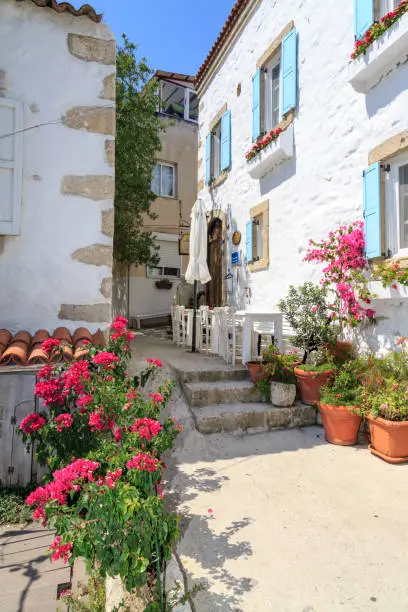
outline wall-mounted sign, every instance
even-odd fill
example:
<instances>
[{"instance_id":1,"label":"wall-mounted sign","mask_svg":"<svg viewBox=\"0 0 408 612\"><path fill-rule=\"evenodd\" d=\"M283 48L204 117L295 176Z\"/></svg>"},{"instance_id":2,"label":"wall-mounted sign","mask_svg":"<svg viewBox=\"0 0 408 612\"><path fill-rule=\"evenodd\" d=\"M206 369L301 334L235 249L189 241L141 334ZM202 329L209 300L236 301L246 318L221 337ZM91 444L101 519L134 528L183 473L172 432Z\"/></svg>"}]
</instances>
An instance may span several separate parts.
<instances>
[{"instance_id":1,"label":"wall-mounted sign","mask_svg":"<svg viewBox=\"0 0 408 612\"><path fill-rule=\"evenodd\" d=\"M231 263L234 265L236 265L240 264L240 253L238 252L233 252L231 256Z\"/></svg>"},{"instance_id":2,"label":"wall-mounted sign","mask_svg":"<svg viewBox=\"0 0 408 612\"><path fill-rule=\"evenodd\" d=\"M237 231L234 231L232 237L232 241L233 245L237 246L240 244L241 240L241 232Z\"/></svg>"},{"instance_id":3,"label":"wall-mounted sign","mask_svg":"<svg viewBox=\"0 0 408 612\"><path fill-rule=\"evenodd\" d=\"M189 233L185 233L180 237L179 242L179 255L189 255L189 249L190 235Z\"/></svg>"}]
</instances>

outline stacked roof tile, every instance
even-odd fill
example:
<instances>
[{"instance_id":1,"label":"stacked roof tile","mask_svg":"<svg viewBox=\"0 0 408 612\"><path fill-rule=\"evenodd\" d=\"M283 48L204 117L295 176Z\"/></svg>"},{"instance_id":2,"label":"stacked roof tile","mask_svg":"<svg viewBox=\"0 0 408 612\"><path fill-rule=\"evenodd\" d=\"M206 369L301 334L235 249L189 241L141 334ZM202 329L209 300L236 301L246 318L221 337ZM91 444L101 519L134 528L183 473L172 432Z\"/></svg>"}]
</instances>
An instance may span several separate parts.
<instances>
[{"instance_id":1,"label":"stacked roof tile","mask_svg":"<svg viewBox=\"0 0 408 612\"><path fill-rule=\"evenodd\" d=\"M86 356L89 351L89 346L102 347L105 345L105 338L100 328L95 334L91 334L89 330L83 327L79 328L71 335L68 329L64 327L57 327L52 336L47 330L41 329L35 332L33 336L27 331L23 330L18 332L13 336L8 330L0 329L0 365L29 366L61 361L61 356L60 351L55 350L48 354L41 347L42 343L49 338L54 338L60 340L63 348L62 357L63 361L70 361L74 359L80 359Z\"/></svg>"},{"instance_id":2,"label":"stacked roof tile","mask_svg":"<svg viewBox=\"0 0 408 612\"><path fill-rule=\"evenodd\" d=\"M59 2L56 0L31 0L35 5L39 7L50 8L58 13L62 13L67 12L74 16L86 16L93 21L97 23L101 22L102 18L102 14L97 14L95 10L91 5L87 4L82 5L81 7L77 9L72 5L68 2ZM17 0L19 3L25 0Z\"/></svg>"}]
</instances>

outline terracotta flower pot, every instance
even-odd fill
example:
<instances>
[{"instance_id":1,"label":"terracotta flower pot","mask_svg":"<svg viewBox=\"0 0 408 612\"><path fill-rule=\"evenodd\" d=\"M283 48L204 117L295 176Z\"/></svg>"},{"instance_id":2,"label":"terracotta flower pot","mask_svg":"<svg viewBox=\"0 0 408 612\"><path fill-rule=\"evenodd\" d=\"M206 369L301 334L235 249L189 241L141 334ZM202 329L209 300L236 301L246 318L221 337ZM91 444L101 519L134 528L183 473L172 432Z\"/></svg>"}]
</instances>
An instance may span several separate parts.
<instances>
[{"instance_id":1,"label":"terracotta flower pot","mask_svg":"<svg viewBox=\"0 0 408 612\"><path fill-rule=\"evenodd\" d=\"M271 395L271 402L274 406L279 407L289 407L293 405L295 401L296 397L296 393L297 389L295 384L290 384L273 381L270 383Z\"/></svg>"},{"instance_id":2,"label":"terracotta flower pot","mask_svg":"<svg viewBox=\"0 0 408 612\"><path fill-rule=\"evenodd\" d=\"M396 464L408 461L408 421L403 421L399 422L387 420L379 417L375 419L374 415L368 414L367 418L369 422L371 438L371 443L369 446L370 451L375 455L390 463Z\"/></svg>"},{"instance_id":3,"label":"terracotta flower pot","mask_svg":"<svg viewBox=\"0 0 408 612\"><path fill-rule=\"evenodd\" d=\"M327 441L333 444L349 446L356 443L359 429L361 422L361 417L350 412L351 407L331 405L320 403L319 409Z\"/></svg>"},{"instance_id":4,"label":"terracotta flower pot","mask_svg":"<svg viewBox=\"0 0 408 612\"><path fill-rule=\"evenodd\" d=\"M334 353L335 358L341 363L343 363L350 359L351 359L353 351L353 345L351 342L347 342L337 341L335 346Z\"/></svg>"},{"instance_id":5,"label":"terracotta flower pot","mask_svg":"<svg viewBox=\"0 0 408 612\"><path fill-rule=\"evenodd\" d=\"M259 382L264 379L263 378L264 376L263 367L261 363L256 361L251 361L246 363L246 367L248 368L250 374L250 378L251 382L255 383Z\"/></svg>"},{"instance_id":6,"label":"terracotta flower pot","mask_svg":"<svg viewBox=\"0 0 408 612\"><path fill-rule=\"evenodd\" d=\"M320 389L327 384L327 382L333 377L333 370L323 371L305 371L298 368L294 368L295 375L300 388L302 402L309 405L316 405L319 403L320 395Z\"/></svg>"}]
</instances>

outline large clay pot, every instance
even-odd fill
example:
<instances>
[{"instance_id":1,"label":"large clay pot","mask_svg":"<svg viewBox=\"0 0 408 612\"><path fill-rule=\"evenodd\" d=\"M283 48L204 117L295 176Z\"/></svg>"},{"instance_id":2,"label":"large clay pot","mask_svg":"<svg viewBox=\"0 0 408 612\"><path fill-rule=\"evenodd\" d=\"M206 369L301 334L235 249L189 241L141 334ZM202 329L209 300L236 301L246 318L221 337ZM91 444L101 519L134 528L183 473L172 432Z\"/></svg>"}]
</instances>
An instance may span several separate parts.
<instances>
[{"instance_id":1,"label":"large clay pot","mask_svg":"<svg viewBox=\"0 0 408 612\"><path fill-rule=\"evenodd\" d=\"M250 378L251 382L256 383L262 381L264 377L263 365L259 362L255 361L251 361L246 363L246 367L248 368L250 374Z\"/></svg>"},{"instance_id":2,"label":"large clay pot","mask_svg":"<svg viewBox=\"0 0 408 612\"><path fill-rule=\"evenodd\" d=\"M375 455L390 463L402 463L408 461L408 421L397 422L388 420L368 414L367 418L369 422L371 438L371 443L369 446L370 451Z\"/></svg>"},{"instance_id":3,"label":"large clay pot","mask_svg":"<svg viewBox=\"0 0 408 612\"><path fill-rule=\"evenodd\" d=\"M320 403L319 409L327 441L333 444L348 446L356 443L359 429L361 422L361 417L350 412L351 407L331 405Z\"/></svg>"},{"instance_id":4,"label":"large clay pot","mask_svg":"<svg viewBox=\"0 0 408 612\"><path fill-rule=\"evenodd\" d=\"M295 375L300 388L302 402L309 405L316 405L319 403L320 395L320 389L327 384L327 383L333 376L333 370L323 371L305 371L295 367L294 370Z\"/></svg>"},{"instance_id":5,"label":"large clay pot","mask_svg":"<svg viewBox=\"0 0 408 612\"><path fill-rule=\"evenodd\" d=\"M343 363L351 359L353 351L353 344L350 342L337 341L335 346L334 353L335 358L341 363Z\"/></svg>"},{"instance_id":6,"label":"large clay pot","mask_svg":"<svg viewBox=\"0 0 408 612\"><path fill-rule=\"evenodd\" d=\"M271 393L271 402L274 406L279 407L289 407L293 405L295 401L296 397L296 393L297 389L295 384L290 384L272 381L270 385Z\"/></svg>"}]
</instances>

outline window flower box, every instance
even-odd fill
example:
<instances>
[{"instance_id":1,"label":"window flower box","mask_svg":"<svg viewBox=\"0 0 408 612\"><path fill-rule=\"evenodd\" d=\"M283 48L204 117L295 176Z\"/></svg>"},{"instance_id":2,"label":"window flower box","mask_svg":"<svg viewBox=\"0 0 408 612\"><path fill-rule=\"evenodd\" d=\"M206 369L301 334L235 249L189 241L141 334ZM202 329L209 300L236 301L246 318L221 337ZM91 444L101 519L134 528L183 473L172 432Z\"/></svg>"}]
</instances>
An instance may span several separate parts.
<instances>
[{"instance_id":1,"label":"window flower box","mask_svg":"<svg viewBox=\"0 0 408 612\"><path fill-rule=\"evenodd\" d=\"M379 38L375 40L367 50L366 53L359 56L349 64L349 82L357 92L365 93L381 80L382 77L401 62L405 60L408 46L408 13L405 13L402 17Z\"/></svg>"},{"instance_id":2,"label":"window flower box","mask_svg":"<svg viewBox=\"0 0 408 612\"><path fill-rule=\"evenodd\" d=\"M392 286L383 287L381 281L372 281L368 283L368 289L376 297L373 299L379 300L394 299L399 300L404 299L408 299L408 287L396 282L391 285Z\"/></svg>"},{"instance_id":3,"label":"window flower box","mask_svg":"<svg viewBox=\"0 0 408 612\"><path fill-rule=\"evenodd\" d=\"M294 131L292 122L286 130L281 132L278 137L274 140L266 147L259 152L247 162L250 176L255 179L260 179L283 162L292 158L294 154Z\"/></svg>"}]
</instances>

